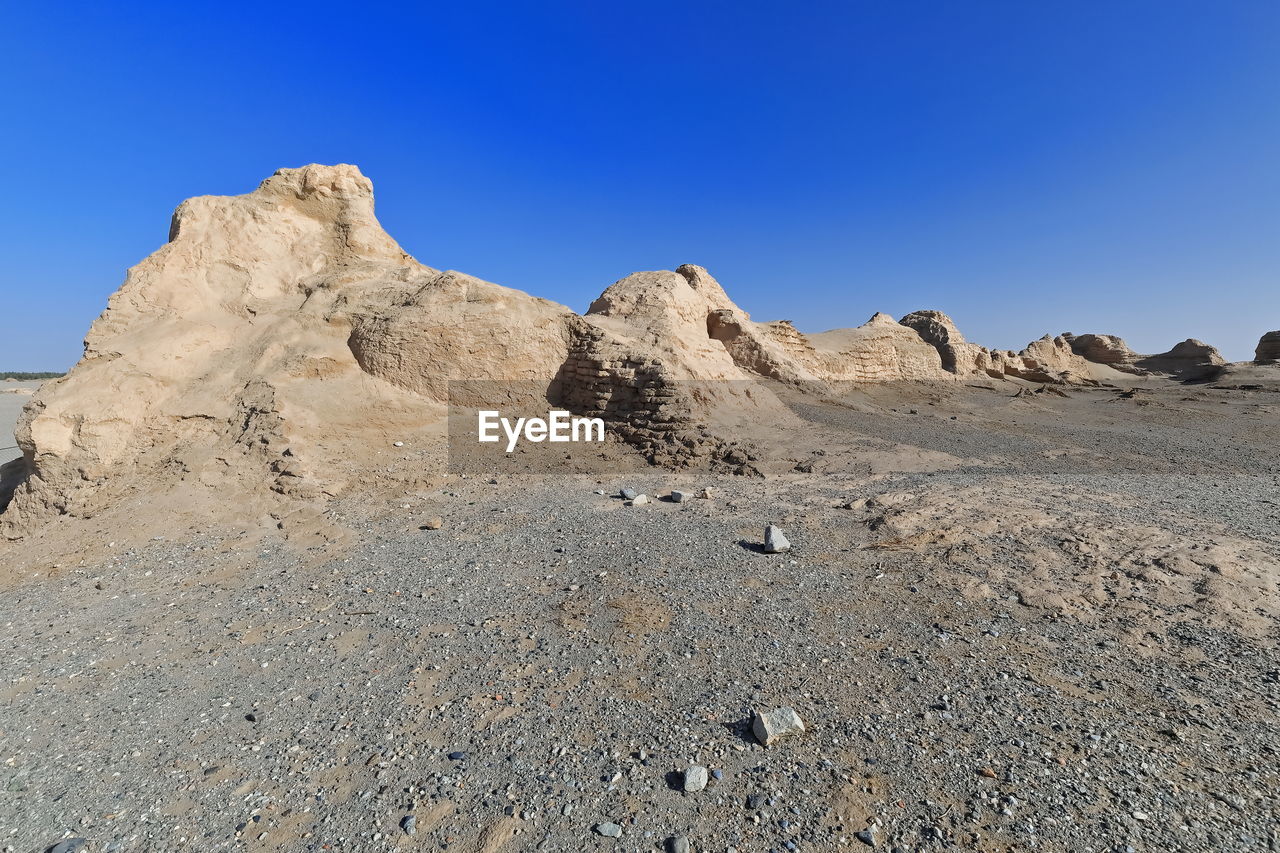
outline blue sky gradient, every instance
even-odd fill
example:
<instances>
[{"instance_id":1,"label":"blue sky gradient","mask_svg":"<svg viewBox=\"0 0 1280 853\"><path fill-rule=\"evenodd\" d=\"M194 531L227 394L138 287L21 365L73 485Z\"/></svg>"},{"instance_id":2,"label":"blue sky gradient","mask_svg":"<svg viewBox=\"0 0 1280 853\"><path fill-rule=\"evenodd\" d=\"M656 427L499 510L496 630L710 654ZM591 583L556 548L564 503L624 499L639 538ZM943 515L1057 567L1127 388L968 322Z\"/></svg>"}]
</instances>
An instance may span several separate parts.
<instances>
[{"instance_id":1,"label":"blue sky gradient","mask_svg":"<svg viewBox=\"0 0 1280 853\"><path fill-rule=\"evenodd\" d=\"M252 4L22 4L9 7L0 34L4 262L0 266L0 370L65 369L79 357L82 336L130 266L164 242L172 209L189 195L246 193L277 168L315 162L355 162L375 183L380 221L407 250L431 266L457 269L582 309L606 286L632 270L706 265L755 319L791 319L805 332L861 324L873 313L935 308L950 312L970 341L1016 350L1045 332L1115 332L1146 353L1193 335L1238 360L1249 358L1260 333L1280 327L1280 3L1167 0L907 2L724 3Z\"/></svg>"}]
</instances>

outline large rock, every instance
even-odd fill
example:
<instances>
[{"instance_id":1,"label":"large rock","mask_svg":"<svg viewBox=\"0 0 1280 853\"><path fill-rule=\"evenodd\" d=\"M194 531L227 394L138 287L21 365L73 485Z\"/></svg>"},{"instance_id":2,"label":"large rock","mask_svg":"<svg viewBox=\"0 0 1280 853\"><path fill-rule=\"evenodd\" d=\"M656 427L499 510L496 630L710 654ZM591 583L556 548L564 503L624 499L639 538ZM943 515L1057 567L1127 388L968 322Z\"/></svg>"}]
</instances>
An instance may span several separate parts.
<instances>
[{"instance_id":1,"label":"large rock","mask_svg":"<svg viewBox=\"0 0 1280 853\"><path fill-rule=\"evenodd\" d=\"M1280 330L1265 333L1261 337L1255 351L1255 363L1266 364L1280 362Z\"/></svg>"},{"instance_id":2,"label":"large rock","mask_svg":"<svg viewBox=\"0 0 1280 853\"><path fill-rule=\"evenodd\" d=\"M767 747L784 738L791 737L804 733L806 729L804 722L795 710L789 707L781 707L770 711L757 710L753 713L752 730L759 743Z\"/></svg>"},{"instance_id":3,"label":"large rock","mask_svg":"<svg viewBox=\"0 0 1280 853\"><path fill-rule=\"evenodd\" d=\"M774 554L788 552L792 546L784 534L780 527L771 524L766 526L765 534L764 549L765 553Z\"/></svg>"},{"instance_id":4,"label":"large rock","mask_svg":"<svg viewBox=\"0 0 1280 853\"><path fill-rule=\"evenodd\" d=\"M705 766L697 765L693 765L686 769L683 776L683 788L686 793L695 793L703 790L708 785L708 770Z\"/></svg>"}]
</instances>

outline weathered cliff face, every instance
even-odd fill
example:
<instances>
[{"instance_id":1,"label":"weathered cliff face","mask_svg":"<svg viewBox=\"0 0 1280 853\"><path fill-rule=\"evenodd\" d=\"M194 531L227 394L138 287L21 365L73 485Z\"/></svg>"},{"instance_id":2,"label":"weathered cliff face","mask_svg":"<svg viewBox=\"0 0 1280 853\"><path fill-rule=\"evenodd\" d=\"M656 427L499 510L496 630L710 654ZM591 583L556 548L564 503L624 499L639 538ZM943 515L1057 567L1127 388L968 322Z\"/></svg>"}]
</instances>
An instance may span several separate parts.
<instances>
[{"instance_id":1,"label":"weathered cliff face","mask_svg":"<svg viewBox=\"0 0 1280 853\"><path fill-rule=\"evenodd\" d=\"M1226 362L1214 347L1192 339L1180 343L1166 353L1147 355L1135 353L1120 337L1098 334L1046 336L1033 342L1019 352L992 350L967 342L947 315L937 311L916 311L903 317L900 323L915 330L923 340L936 348L946 370L958 376L1010 377L1045 383L1090 383L1123 375L1163 375L1183 381L1194 381L1214 377Z\"/></svg>"},{"instance_id":2,"label":"weathered cliff face","mask_svg":"<svg viewBox=\"0 0 1280 853\"><path fill-rule=\"evenodd\" d=\"M906 315L898 322L915 330L924 341L934 347L939 353L944 370L959 377L980 376L999 378L1005 377L1005 358L982 346L968 342L960 332L951 318L943 312L932 310L921 310Z\"/></svg>"},{"instance_id":3,"label":"weathered cliff face","mask_svg":"<svg viewBox=\"0 0 1280 853\"><path fill-rule=\"evenodd\" d=\"M350 312L352 326L348 344L362 370L407 391L441 403L450 401L450 380L490 381L529 380L531 388L554 377L568 355L576 315L566 307L453 271L439 272L425 268L400 280L380 283L376 294L368 293L340 301L340 309Z\"/></svg>"},{"instance_id":4,"label":"weathered cliff face","mask_svg":"<svg viewBox=\"0 0 1280 853\"><path fill-rule=\"evenodd\" d=\"M738 312L719 284L700 267L686 265L678 271L636 272L614 283L590 306L584 318L589 324L656 357L667 359L668 372L677 379L744 379L749 377L736 365L728 350L708 335L708 317L721 310Z\"/></svg>"},{"instance_id":5,"label":"weathered cliff face","mask_svg":"<svg viewBox=\"0 0 1280 853\"><path fill-rule=\"evenodd\" d=\"M1073 352L1068 341L1064 337L1045 335L1017 353L993 353L997 367L1005 375L1037 382L1081 383L1093 381L1093 372L1086 361Z\"/></svg>"},{"instance_id":6,"label":"weathered cliff face","mask_svg":"<svg viewBox=\"0 0 1280 853\"><path fill-rule=\"evenodd\" d=\"M1280 362L1280 330L1263 333L1255 350L1255 364L1266 364Z\"/></svg>"}]
</instances>

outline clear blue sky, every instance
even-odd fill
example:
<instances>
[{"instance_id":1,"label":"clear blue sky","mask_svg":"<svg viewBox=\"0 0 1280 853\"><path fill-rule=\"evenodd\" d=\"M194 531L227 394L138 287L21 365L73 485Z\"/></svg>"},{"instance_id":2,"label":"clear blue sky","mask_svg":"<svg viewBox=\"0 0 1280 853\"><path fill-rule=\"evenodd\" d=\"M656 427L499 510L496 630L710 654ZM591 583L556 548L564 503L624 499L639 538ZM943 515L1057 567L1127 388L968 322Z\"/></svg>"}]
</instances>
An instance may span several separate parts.
<instances>
[{"instance_id":1,"label":"clear blue sky","mask_svg":"<svg viewBox=\"0 0 1280 853\"><path fill-rule=\"evenodd\" d=\"M82 335L130 266L164 242L172 209L186 196L248 192L279 166L351 161L375 181L380 220L407 250L429 265L461 270L583 309L604 287L632 270L705 264L756 319L790 318L806 331L860 324L873 312L939 308L953 315L970 340L1013 349L1048 331L1121 333L1139 351L1160 351L1189 335L1206 339L1234 359L1249 358L1260 332L1280 327L1280 1L886 1L873 3L617 2L377 5L307 3L9 4L0 33L3 199L0 209L0 369L63 369L79 357Z\"/></svg>"}]
</instances>

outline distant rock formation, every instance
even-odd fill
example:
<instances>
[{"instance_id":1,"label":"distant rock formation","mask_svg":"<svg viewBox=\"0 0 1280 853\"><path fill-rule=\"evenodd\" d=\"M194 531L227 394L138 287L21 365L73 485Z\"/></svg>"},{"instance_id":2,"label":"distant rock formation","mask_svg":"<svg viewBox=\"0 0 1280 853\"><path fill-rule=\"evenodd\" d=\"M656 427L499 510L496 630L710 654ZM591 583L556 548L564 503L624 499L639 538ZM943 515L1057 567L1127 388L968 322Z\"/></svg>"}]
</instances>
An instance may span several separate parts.
<instances>
[{"instance_id":1,"label":"distant rock formation","mask_svg":"<svg viewBox=\"0 0 1280 853\"><path fill-rule=\"evenodd\" d=\"M1280 362L1280 330L1265 332L1261 337L1255 351L1255 364L1267 364Z\"/></svg>"},{"instance_id":2,"label":"distant rock formation","mask_svg":"<svg viewBox=\"0 0 1280 853\"><path fill-rule=\"evenodd\" d=\"M1069 342L1073 352L1090 361L1108 366L1119 371L1136 375L1162 374L1184 381L1196 381L1214 378L1227 363L1217 349L1198 340L1188 339L1176 345L1167 352L1153 355L1142 355L1135 352L1119 337L1110 335L1086 334L1077 336L1067 333L1062 336Z\"/></svg>"},{"instance_id":3,"label":"distant rock formation","mask_svg":"<svg viewBox=\"0 0 1280 853\"><path fill-rule=\"evenodd\" d=\"M1195 339L1188 339L1177 344L1166 353L1143 357L1137 362L1138 366L1154 373L1164 373L1183 381L1194 381L1210 379L1218 375L1228 362L1215 347Z\"/></svg>"},{"instance_id":4,"label":"distant rock formation","mask_svg":"<svg viewBox=\"0 0 1280 853\"><path fill-rule=\"evenodd\" d=\"M1005 375L1036 382L1083 383L1094 383L1093 373L1087 361L1074 353L1068 341L1062 336L1045 335L1017 353L992 352L996 368Z\"/></svg>"},{"instance_id":5,"label":"distant rock formation","mask_svg":"<svg viewBox=\"0 0 1280 853\"><path fill-rule=\"evenodd\" d=\"M896 380L921 380L949 378L937 349L922 340L918 334L896 322L890 315L876 312L864 325L854 328L829 331L807 336L816 353L811 360L815 372L822 378L828 380L861 382Z\"/></svg>"},{"instance_id":6,"label":"distant rock formation","mask_svg":"<svg viewBox=\"0 0 1280 853\"><path fill-rule=\"evenodd\" d=\"M1077 336L1067 333L1064 337L1069 341L1074 352L1087 360L1101 364L1105 364L1126 372L1136 372L1134 365L1141 356L1136 353L1119 337L1110 335L1088 334Z\"/></svg>"},{"instance_id":7,"label":"distant rock formation","mask_svg":"<svg viewBox=\"0 0 1280 853\"><path fill-rule=\"evenodd\" d=\"M940 311L924 310L906 314L899 323L916 331L920 338L937 349L944 369L958 376L985 376L995 378L1013 377L1042 383L1090 383L1095 381L1094 372L1087 362L1075 354L1066 338L1046 335L1019 352L993 350L966 341L951 318Z\"/></svg>"}]
</instances>

